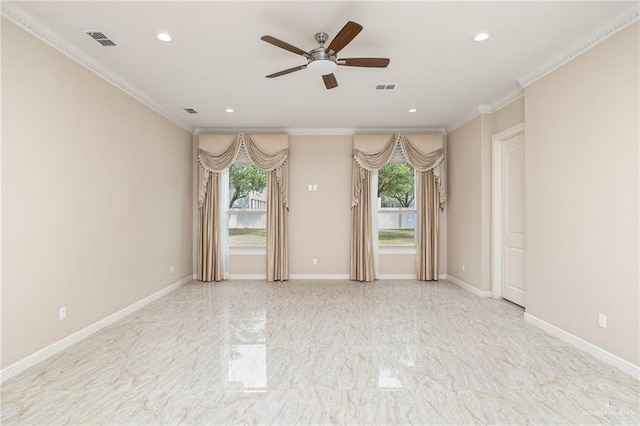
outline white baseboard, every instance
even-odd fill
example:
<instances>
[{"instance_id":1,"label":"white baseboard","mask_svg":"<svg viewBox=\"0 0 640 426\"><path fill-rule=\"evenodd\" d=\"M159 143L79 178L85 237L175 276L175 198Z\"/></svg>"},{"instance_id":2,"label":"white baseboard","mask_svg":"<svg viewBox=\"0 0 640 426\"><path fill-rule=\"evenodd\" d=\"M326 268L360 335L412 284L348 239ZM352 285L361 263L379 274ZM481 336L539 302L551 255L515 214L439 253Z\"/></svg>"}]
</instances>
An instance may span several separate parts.
<instances>
[{"instance_id":1,"label":"white baseboard","mask_svg":"<svg viewBox=\"0 0 640 426\"><path fill-rule=\"evenodd\" d=\"M266 280L266 274L229 274L229 279L232 280Z\"/></svg>"},{"instance_id":2,"label":"white baseboard","mask_svg":"<svg viewBox=\"0 0 640 426\"><path fill-rule=\"evenodd\" d=\"M386 279L390 280L394 279L399 280L416 280L418 276L414 273L415 274L379 274L378 279L384 280Z\"/></svg>"},{"instance_id":3,"label":"white baseboard","mask_svg":"<svg viewBox=\"0 0 640 426\"><path fill-rule=\"evenodd\" d=\"M290 274L289 279L292 280L329 280L327 279L336 280L350 280L350 274Z\"/></svg>"},{"instance_id":4,"label":"white baseboard","mask_svg":"<svg viewBox=\"0 0 640 426\"><path fill-rule=\"evenodd\" d=\"M609 364L630 375L639 380L640 380L640 367L633 364L601 348L578 337L543 320L525 312L524 317L525 322L529 323L536 326L570 344L590 354L596 358Z\"/></svg>"},{"instance_id":5,"label":"white baseboard","mask_svg":"<svg viewBox=\"0 0 640 426\"><path fill-rule=\"evenodd\" d=\"M492 297L492 291L484 291L477 288L457 278L448 274L446 279L468 291L479 297Z\"/></svg>"},{"instance_id":6,"label":"white baseboard","mask_svg":"<svg viewBox=\"0 0 640 426\"><path fill-rule=\"evenodd\" d=\"M176 290L183 285L192 281L192 276L187 276L179 281L164 288L132 304L127 307L108 316L32 354L1 370L0 373L0 383L60 352L72 345L84 339L98 331L110 325L156 300Z\"/></svg>"},{"instance_id":7,"label":"white baseboard","mask_svg":"<svg viewBox=\"0 0 640 426\"><path fill-rule=\"evenodd\" d=\"M290 274L289 279L292 280L329 280L327 279L336 280L349 280L350 278L349 274ZM266 274L230 274L228 279L237 280L266 280ZM381 274L378 279L416 280L416 274ZM440 274L438 279L447 279L447 274ZM197 275L194 273L194 279L197 279Z\"/></svg>"},{"instance_id":8,"label":"white baseboard","mask_svg":"<svg viewBox=\"0 0 640 426\"><path fill-rule=\"evenodd\" d=\"M417 274L379 274L378 279L387 279L408 280L417 280ZM439 274L438 279L443 279L441 280L447 279L447 275L445 274Z\"/></svg>"}]
</instances>

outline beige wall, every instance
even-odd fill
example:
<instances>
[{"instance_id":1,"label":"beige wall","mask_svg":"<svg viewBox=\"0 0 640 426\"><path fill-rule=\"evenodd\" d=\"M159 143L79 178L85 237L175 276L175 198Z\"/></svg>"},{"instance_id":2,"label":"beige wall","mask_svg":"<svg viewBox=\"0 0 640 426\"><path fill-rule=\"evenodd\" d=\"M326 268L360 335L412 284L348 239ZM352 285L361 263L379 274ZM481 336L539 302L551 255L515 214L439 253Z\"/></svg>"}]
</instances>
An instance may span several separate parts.
<instances>
[{"instance_id":1,"label":"beige wall","mask_svg":"<svg viewBox=\"0 0 640 426\"><path fill-rule=\"evenodd\" d=\"M528 87L525 94L526 134L525 154L526 184L526 260L527 312L635 364L640 366L639 219L639 70L639 39L640 24L636 23ZM608 315L608 329L598 327L598 312Z\"/></svg>"},{"instance_id":2,"label":"beige wall","mask_svg":"<svg viewBox=\"0 0 640 426\"><path fill-rule=\"evenodd\" d=\"M2 368L7 366L192 274L192 148L190 135L99 77L3 19L2 29ZM61 306L67 307L67 319L59 322L58 315ZM169 273L169 265L175 266L175 273Z\"/></svg>"},{"instance_id":3,"label":"beige wall","mask_svg":"<svg viewBox=\"0 0 640 426\"><path fill-rule=\"evenodd\" d=\"M351 168L352 136L290 136L290 192L289 237L290 274L337 274L344 275L349 273L350 234ZM310 192L307 187L310 183L318 185L318 191ZM318 266L312 266L312 258L318 258Z\"/></svg>"},{"instance_id":4,"label":"beige wall","mask_svg":"<svg viewBox=\"0 0 640 426\"><path fill-rule=\"evenodd\" d=\"M482 258L481 254L482 238L482 225L481 144L481 134L483 117L479 116L449 134L447 140L447 262L447 274L465 282L479 289L482 288ZM461 270L464 264L465 271Z\"/></svg>"},{"instance_id":5,"label":"beige wall","mask_svg":"<svg viewBox=\"0 0 640 426\"><path fill-rule=\"evenodd\" d=\"M492 118L492 134L496 134L506 130L524 122L524 96L522 96L513 101L491 114Z\"/></svg>"}]
</instances>

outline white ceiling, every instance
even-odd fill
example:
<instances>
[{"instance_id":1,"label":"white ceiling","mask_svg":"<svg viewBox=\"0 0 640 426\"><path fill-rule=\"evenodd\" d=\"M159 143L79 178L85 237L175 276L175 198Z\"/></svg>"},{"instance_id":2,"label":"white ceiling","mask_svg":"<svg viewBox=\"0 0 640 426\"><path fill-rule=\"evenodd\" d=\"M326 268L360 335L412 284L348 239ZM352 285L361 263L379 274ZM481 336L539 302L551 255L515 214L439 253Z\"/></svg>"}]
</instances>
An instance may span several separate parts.
<instances>
[{"instance_id":1,"label":"white ceiling","mask_svg":"<svg viewBox=\"0 0 640 426\"><path fill-rule=\"evenodd\" d=\"M57 38L72 51L108 77L185 128L286 129L298 128L403 129L447 127L476 110L478 105L493 104L522 90L517 81L577 44L616 17L637 6L637 2L359 2L203 2L85 1L69 2L12 2L13 7ZM339 67L335 74L340 86L327 91L320 77L305 70L269 80L264 75L306 63L304 58L259 40L262 35L271 35L305 50L317 47L313 34L324 30L331 40L348 20L360 23L365 29L341 52L340 57L388 57L392 60L386 69ZM117 47L102 47L82 30L100 30L117 43ZM175 41L163 44L154 37L159 30L170 31ZM483 29L494 35L487 42L475 43L471 37ZM398 83L396 91L375 91L376 83ZM194 107L199 114L189 115L181 107ZM408 113L408 108L418 108L418 113ZM229 107L236 109L232 114L224 112Z\"/></svg>"}]
</instances>

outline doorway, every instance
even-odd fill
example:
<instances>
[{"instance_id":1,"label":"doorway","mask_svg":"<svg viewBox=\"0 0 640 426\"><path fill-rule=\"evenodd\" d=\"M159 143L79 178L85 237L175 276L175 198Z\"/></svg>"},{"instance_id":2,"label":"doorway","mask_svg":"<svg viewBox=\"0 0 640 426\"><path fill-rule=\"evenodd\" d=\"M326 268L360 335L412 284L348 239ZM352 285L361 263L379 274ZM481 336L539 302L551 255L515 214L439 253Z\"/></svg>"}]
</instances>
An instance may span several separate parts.
<instances>
[{"instance_id":1,"label":"doorway","mask_svg":"<svg viewBox=\"0 0 640 426\"><path fill-rule=\"evenodd\" d=\"M525 270L525 221L524 198L524 163L525 147L524 124L520 124L493 136L492 141L492 291L493 297L506 299L526 308Z\"/></svg>"}]
</instances>

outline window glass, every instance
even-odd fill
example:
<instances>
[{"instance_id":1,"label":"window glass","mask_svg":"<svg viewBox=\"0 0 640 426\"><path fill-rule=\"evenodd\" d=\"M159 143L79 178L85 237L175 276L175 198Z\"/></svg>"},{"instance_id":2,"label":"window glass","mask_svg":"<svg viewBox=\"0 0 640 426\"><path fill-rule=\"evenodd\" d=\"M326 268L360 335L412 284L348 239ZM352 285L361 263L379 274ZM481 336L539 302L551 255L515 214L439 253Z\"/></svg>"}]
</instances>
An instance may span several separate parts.
<instances>
[{"instance_id":1,"label":"window glass","mask_svg":"<svg viewBox=\"0 0 640 426\"><path fill-rule=\"evenodd\" d=\"M378 240L380 246L415 246L416 211L415 206L415 171L408 163L390 162L378 171Z\"/></svg>"},{"instance_id":2,"label":"window glass","mask_svg":"<svg viewBox=\"0 0 640 426\"><path fill-rule=\"evenodd\" d=\"M266 191L267 177L264 172L249 163L235 163L229 169L229 196L228 221L229 247L266 247Z\"/></svg>"}]
</instances>

